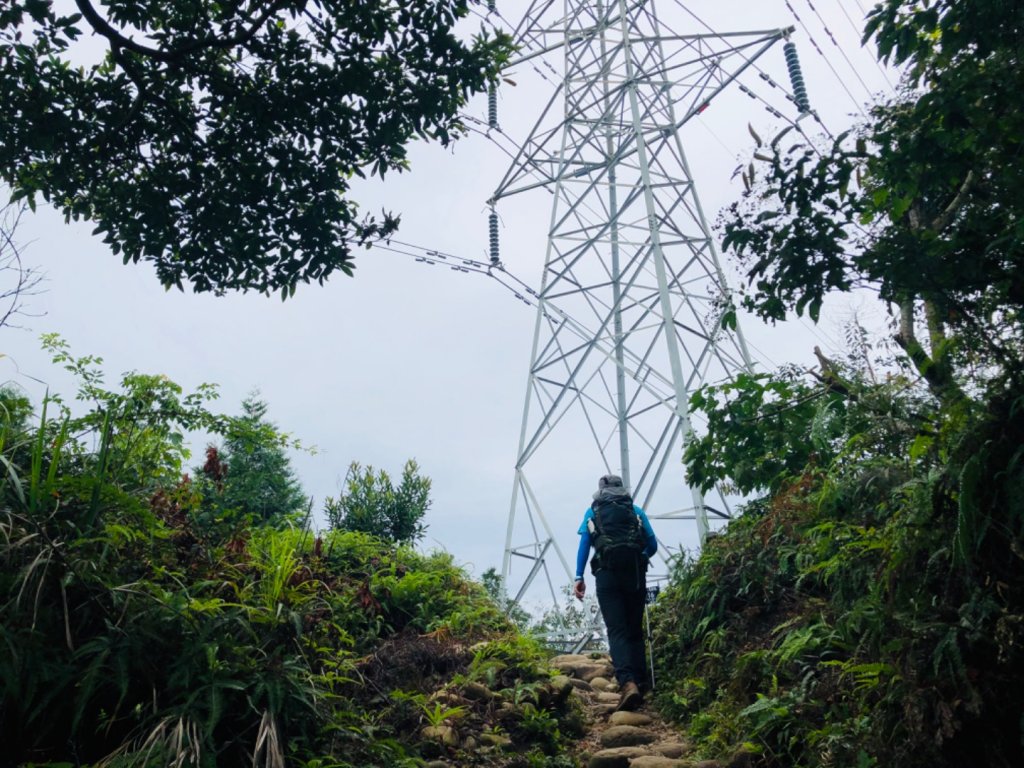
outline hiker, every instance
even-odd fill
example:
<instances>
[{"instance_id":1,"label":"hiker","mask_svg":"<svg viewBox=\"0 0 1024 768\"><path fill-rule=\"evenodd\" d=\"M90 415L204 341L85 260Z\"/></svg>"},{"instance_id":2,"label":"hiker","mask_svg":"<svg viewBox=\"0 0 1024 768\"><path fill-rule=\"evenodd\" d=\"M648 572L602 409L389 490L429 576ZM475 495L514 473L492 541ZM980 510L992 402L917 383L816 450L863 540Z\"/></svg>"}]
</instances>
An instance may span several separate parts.
<instances>
[{"instance_id":1,"label":"hiker","mask_svg":"<svg viewBox=\"0 0 1024 768\"><path fill-rule=\"evenodd\" d=\"M582 600L585 594L584 570L592 545L595 551L590 567L595 578L597 599L605 622L611 656L621 694L617 709L634 710L642 704L644 691L648 689L642 623L646 594L645 574L650 557L657 551L657 540L645 512L634 503L621 478L615 475L600 477L592 505L587 509L578 532L580 536L574 590L577 599Z\"/></svg>"}]
</instances>

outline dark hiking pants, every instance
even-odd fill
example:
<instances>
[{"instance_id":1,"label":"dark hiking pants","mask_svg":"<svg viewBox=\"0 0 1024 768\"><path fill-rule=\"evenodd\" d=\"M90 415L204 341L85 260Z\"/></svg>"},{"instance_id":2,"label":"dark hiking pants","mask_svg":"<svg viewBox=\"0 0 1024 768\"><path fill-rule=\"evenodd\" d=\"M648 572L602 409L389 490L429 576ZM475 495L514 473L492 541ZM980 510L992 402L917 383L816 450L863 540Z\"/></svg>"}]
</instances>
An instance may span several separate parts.
<instances>
[{"instance_id":1,"label":"dark hiking pants","mask_svg":"<svg viewBox=\"0 0 1024 768\"><path fill-rule=\"evenodd\" d=\"M646 594L644 573L638 569L624 572L601 569L595 575L597 598L607 630L610 653L617 681L621 687L631 680L644 690L648 688L648 681L642 623Z\"/></svg>"}]
</instances>

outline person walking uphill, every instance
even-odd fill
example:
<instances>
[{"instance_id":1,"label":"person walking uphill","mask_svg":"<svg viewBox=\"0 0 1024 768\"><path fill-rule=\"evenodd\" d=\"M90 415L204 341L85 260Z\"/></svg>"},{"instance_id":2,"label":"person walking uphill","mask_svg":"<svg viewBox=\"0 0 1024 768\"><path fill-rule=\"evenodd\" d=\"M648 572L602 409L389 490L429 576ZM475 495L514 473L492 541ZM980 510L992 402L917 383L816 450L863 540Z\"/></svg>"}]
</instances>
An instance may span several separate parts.
<instances>
[{"instance_id":1,"label":"person walking uphill","mask_svg":"<svg viewBox=\"0 0 1024 768\"><path fill-rule=\"evenodd\" d=\"M646 593L646 570L650 557L657 551L657 539L644 511L633 503L632 497L619 476L607 475L600 478L591 507L587 509L578 532L580 536L574 590L577 599L582 600L586 591L584 569L592 547L591 569L595 579L597 599L605 622L612 661L621 692L618 710L633 710L641 705L647 685L646 663L642 624Z\"/></svg>"}]
</instances>

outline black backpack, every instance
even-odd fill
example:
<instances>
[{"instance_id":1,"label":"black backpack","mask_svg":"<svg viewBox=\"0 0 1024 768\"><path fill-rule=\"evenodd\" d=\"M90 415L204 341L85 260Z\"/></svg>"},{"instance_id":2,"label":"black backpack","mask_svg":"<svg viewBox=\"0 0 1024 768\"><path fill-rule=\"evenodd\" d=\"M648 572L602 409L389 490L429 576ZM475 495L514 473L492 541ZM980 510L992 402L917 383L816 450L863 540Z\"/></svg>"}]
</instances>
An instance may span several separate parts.
<instances>
[{"instance_id":1,"label":"black backpack","mask_svg":"<svg viewBox=\"0 0 1024 768\"><path fill-rule=\"evenodd\" d=\"M590 564L593 572L603 569L618 571L633 571L639 567L647 567L642 554L646 544L646 539L640 519L634 509L632 498L628 494L604 499L595 500L591 507L594 513L592 520L593 526L591 533L595 554Z\"/></svg>"}]
</instances>

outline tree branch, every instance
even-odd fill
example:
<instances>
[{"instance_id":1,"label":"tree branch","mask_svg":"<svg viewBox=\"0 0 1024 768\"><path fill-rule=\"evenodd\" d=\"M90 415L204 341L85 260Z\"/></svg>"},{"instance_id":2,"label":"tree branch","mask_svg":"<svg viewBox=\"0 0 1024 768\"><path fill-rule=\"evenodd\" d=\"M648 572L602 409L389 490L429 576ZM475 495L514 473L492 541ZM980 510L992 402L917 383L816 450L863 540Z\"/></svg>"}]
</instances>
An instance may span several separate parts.
<instances>
[{"instance_id":1,"label":"tree branch","mask_svg":"<svg viewBox=\"0 0 1024 768\"><path fill-rule=\"evenodd\" d=\"M941 348L946 339L945 328L933 300L925 299L923 303L924 307L925 318L928 330L932 357L934 358L941 352Z\"/></svg>"},{"instance_id":2,"label":"tree branch","mask_svg":"<svg viewBox=\"0 0 1024 768\"><path fill-rule=\"evenodd\" d=\"M958 192L954 198L938 217L935 218L931 224L931 229L936 232L942 232L951 222L956 213L963 204L974 183L976 177L972 169L967 175Z\"/></svg>"},{"instance_id":3,"label":"tree branch","mask_svg":"<svg viewBox=\"0 0 1024 768\"><path fill-rule=\"evenodd\" d=\"M207 48L228 48L248 42L259 30L269 18L287 4L288 0L277 0L269 4L250 26L233 35L225 37L208 37L192 41L168 50L143 45L124 35L103 18L89 0L75 0L76 5L90 25L97 33L107 38L112 45L128 50L145 57L168 63L176 62L188 54Z\"/></svg>"},{"instance_id":4,"label":"tree branch","mask_svg":"<svg viewBox=\"0 0 1024 768\"><path fill-rule=\"evenodd\" d=\"M20 249L13 236L24 211L24 205L9 204L0 209L0 273L5 279L4 284L0 289L0 301L4 306L0 310L0 327L15 327L10 324L11 318L16 315L26 315L22 303L25 296L35 295L42 280L38 270L32 267L26 267L22 261ZM13 275L12 284L6 284L6 277Z\"/></svg>"},{"instance_id":5,"label":"tree branch","mask_svg":"<svg viewBox=\"0 0 1024 768\"><path fill-rule=\"evenodd\" d=\"M819 346L815 345L813 351L818 360L822 370L821 376L811 370L811 374L825 385L826 389L837 393L845 397L851 396L851 389L848 383L839 374L836 365L824 355Z\"/></svg>"},{"instance_id":6,"label":"tree branch","mask_svg":"<svg viewBox=\"0 0 1024 768\"><path fill-rule=\"evenodd\" d=\"M899 307L900 314L899 321L899 329L897 335L897 340L902 339L908 344L916 344L917 342L914 327L914 301L913 297L906 297L900 302Z\"/></svg>"}]
</instances>

